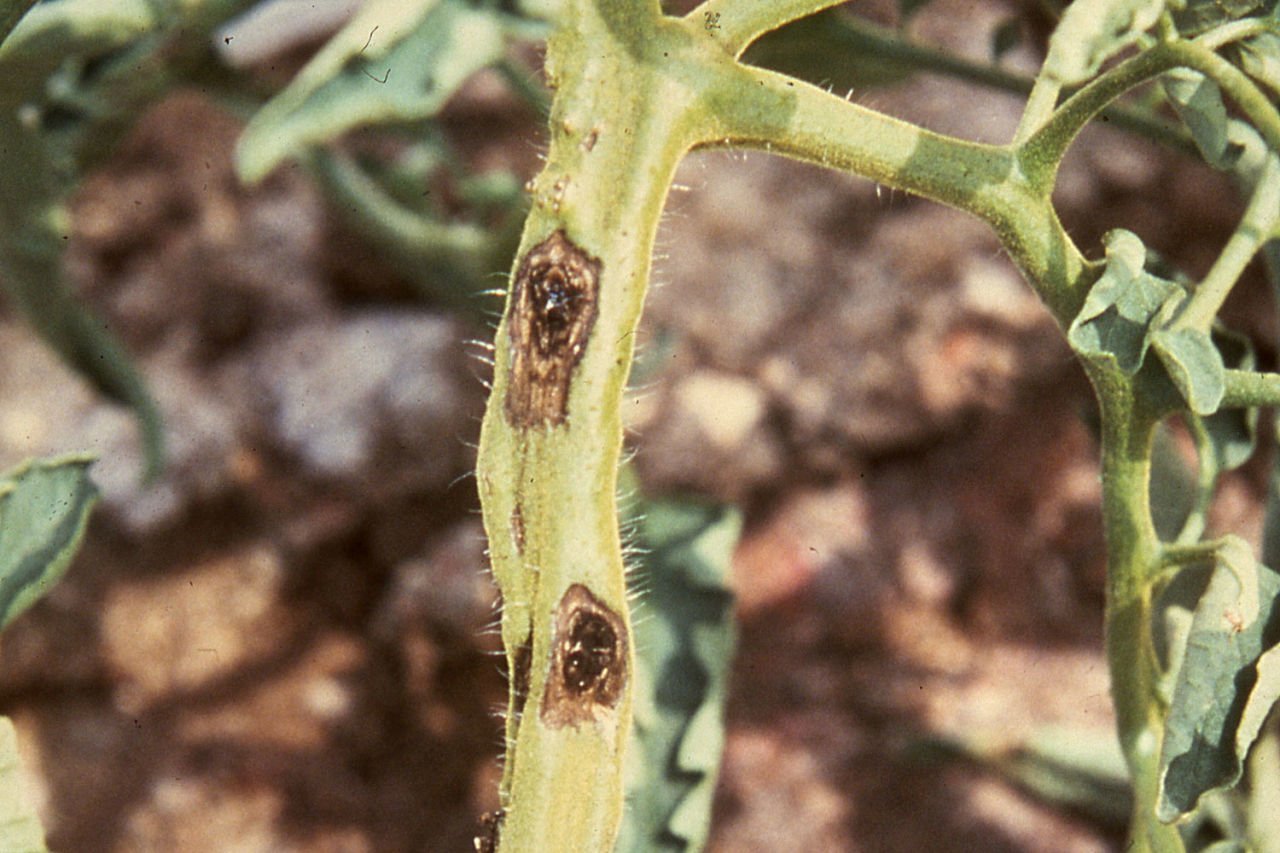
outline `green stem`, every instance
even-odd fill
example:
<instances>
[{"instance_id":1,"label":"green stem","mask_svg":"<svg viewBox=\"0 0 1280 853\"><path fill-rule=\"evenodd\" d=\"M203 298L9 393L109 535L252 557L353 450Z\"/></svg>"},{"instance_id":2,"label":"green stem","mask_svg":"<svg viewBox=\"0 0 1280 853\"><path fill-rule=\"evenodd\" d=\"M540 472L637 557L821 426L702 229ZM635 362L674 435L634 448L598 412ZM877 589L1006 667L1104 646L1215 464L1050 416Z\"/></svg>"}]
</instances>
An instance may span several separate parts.
<instances>
[{"instance_id":1,"label":"green stem","mask_svg":"<svg viewBox=\"0 0 1280 853\"><path fill-rule=\"evenodd\" d=\"M1237 228L1225 245L1204 279L1199 283L1174 323L1174 328L1193 328L1208 332L1223 303L1253 257L1272 236L1280 218L1280 159L1271 153L1267 158L1252 197Z\"/></svg>"},{"instance_id":2,"label":"green stem","mask_svg":"<svg viewBox=\"0 0 1280 853\"><path fill-rule=\"evenodd\" d=\"M1060 150L1064 150L1082 126L1103 110L1110 112L1106 105L1123 93L1167 68L1152 69L1144 63L1130 64L1137 60L1157 54L1157 48L1149 50L1098 77L1077 94L1092 90L1089 98L1077 102L1072 112L1066 115L1054 114L1062 88L1056 80L1042 73L1036 80L1014 137L1014 144L1023 144L1044 133L1053 138L1061 136L1061 130L1051 130L1050 124L1075 128L1074 132L1068 133ZM1274 25L1263 19L1249 19L1228 23L1198 37L1194 43L1202 49L1210 52L1230 43L1270 30ZM1160 47L1173 46L1176 42L1164 41ZM1157 64L1161 61L1158 55L1149 61Z\"/></svg>"},{"instance_id":3,"label":"green stem","mask_svg":"<svg viewBox=\"0 0 1280 853\"><path fill-rule=\"evenodd\" d=\"M1243 370L1227 369L1226 374L1226 390L1220 406L1225 409L1240 408L1251 408L1261 406L1280 406L1280 374Z\"/></svg>"},{"instance_id":4,"label":"green stem","mask_svg":"<svg viewBox=\"0 0 1280 853\"><path fill-rule=\"evenodd\" d=\"M1240 106L1272 150L1280 150L1280 115L1272 103L1245 74L1199 42L1180 41L1161 44L1126 61L1098 77L1066 101L1043 126L1025 141L1019 155L1019 160L1034 186L1046 194L1051 192L1057 169L1067 149L1081 130L1111 102L1133 88L1167 71L1181 67L1198 71L1213 80Z\"/></svg>"},{"instance_id":5,"label":"green stem","mask_svg":"<svg viewBox=\"0 0 1280 853\"><path fill-rule=\"evenodd\" d=\"M1221 540L1209 541L1181 542L1165 546L1160 553L1157 575L1161 577L1170 577L1181 568L1203 562L1212 558L1221 545Z\"/></svg>"},{"instance_id":6,"label":"green stem","mask_svg":"<svg viewBox=\"0 0 1280 853\"><path fill-rule=\"evenodd\" d=\"M1081 130L1115 99L1146 81L1177 66L1178 62L1169 45L1162 45L1139 54L1102 74L1067 99L1056 111L1022 142L1019 158L1033 185L1046 195L1052 191L1058 167L1067 149Z\"/></svg>"},{"instance_id":7,"label":"green stem","mask_svg":"<svg viewBox=\"0 0 1280 853\"><path fill-rule=\"evenodd\" d=\"M1130 850L1181 850L1177 829L1159 822L1155 816L1159 781L1158 762L1163 733L1163 711L1157 689L1159 670L1150 641L1150 583L1159 568L1160 544L1151 518L1149 488L1153 434L1158 417L1143 405L1139 382L1112 368L1090 364L1088 371L1101 407L1102 431L1103 503L1108 555L1106 618L1106 646L1120 741L1135 786L1135 801Z\"/></svg>"},{"instance_id":8,"label":"green stem","mask_svg":"<svg viewBox=\"0 0 1280 853\"><path fill-rule=\"evenodd\" d=\"M1226 45L1247 39L1266 32L1274 32L1276 27L1275 21L1265 18L1248 18L1240 20L1231 21L1199 36L1195 40L1196 44L1208 50L1217 50Z\"/></svg>"},{"instance_id":9,"label":"green stem","mask_svg":"<svg viewBox=\"0 0 1280 853\"><path fill-rule=\"evenodd\" d=\"M1102 423L1102 461L1104 477L1103 505L1108 543L1116 570L1109 572L1109 592L1115 604L1124 605L1141 597L1160 546L1151 515L1149 487L1154 430L1159 417L1145 406L1136 381L1114 368L1089 366L1088 373L1100 403Z\"/></svg>"},{"instance_id":10,"label":"green stem","mask_svg":"<svg viewBox=\"0 0 1280 853\"><path fill-rule=\"evenodd\" d=\"M696 139L692 117L699 102L698 82L707 63L731 61L686 21L659 18L656 5L623 0L578 0L548 42L548 75L558 83L550 121L551 140L545 167L532 184L532 206L513 273L511 295L496 337L494 382L481 432L477 475L493 571L503 597L502 634L512 675L501 799L506 815L498 836L501 851L602 851L612 849L624 808L625 752L630 733L636 670L615 496L622 439L621 408L661 210L677 164Z\"/></svg>"}]
</instances>

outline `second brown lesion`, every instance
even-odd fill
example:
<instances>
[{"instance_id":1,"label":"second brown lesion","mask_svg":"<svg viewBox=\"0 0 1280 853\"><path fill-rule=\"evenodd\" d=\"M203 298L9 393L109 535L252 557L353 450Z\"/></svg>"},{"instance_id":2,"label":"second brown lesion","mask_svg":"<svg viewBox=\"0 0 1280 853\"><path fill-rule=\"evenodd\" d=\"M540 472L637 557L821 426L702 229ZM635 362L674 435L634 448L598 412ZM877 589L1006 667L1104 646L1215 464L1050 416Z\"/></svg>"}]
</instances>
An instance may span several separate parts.
<instances>
[{"instance_id":1,"label":"second brown lesion","mask_svg":"<svg viewBox=\"0 0 1280 853\"><path fill-rule=\"evenodd\" d=\"M525 254L516 273L508 320L512 357L505 402L508 420L516 427L557 426L567 419L569 389L574 369L582 357L596 318L601 262L574 244L562 229L556 231Z\"/></svg>"},{"instance_id":2,"label":"second brown lesion","mask_svg":"<svg viewBox=\"0 0 1280 853\"><path fill-rule=\"evenodd\" d=\"M557 608L551 670L543 694L540 713L544 722L551 728L580 725L600 719L614 710L621 699L628 677L628 634L623 619L582 585L574 584L566 591Z\"/></svg>"},{"instance_id":3,"label":"second brown lesion","mask_svg":"<svg viewBox=\"0 0 1280 853\"><path fill-rule=\"evenodd\" d=\"M513 544L516 550L517 554L524 555L526 536L526 530L522 507L518 503L512 511L510 518L510 527Z\"/></svg>"}]
</instances>

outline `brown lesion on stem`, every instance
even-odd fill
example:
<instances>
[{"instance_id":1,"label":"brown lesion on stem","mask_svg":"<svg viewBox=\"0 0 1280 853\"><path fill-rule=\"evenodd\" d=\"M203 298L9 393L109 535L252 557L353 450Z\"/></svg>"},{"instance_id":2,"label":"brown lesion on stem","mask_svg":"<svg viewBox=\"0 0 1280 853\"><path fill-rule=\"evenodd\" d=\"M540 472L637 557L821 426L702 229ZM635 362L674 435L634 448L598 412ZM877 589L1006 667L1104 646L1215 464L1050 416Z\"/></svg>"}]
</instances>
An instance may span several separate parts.
<instances>
[{"instance_id":1,"label":"brown lesion on stem","mask_svg":"<svg viewBox=\"0 0 1280 853\"><path fill-rule=\"evenodd\" d=\"M525 253L516 273L508 320L512 358L505 403L508 420L518 428L561 425L567 418L569 389L574 370L583 355L596 318L601 262L575 245L560 229Z\"/></svg>"},{"instance_id":2,"label":"brown lesion on stem","mask_svg":"<svg viewBox=\"0 0 1280 853\"><path fill-rule=\"evenodd\" d=\"M621 618L582 585L576 583L566 591L557 608L551 670L544 693L540 713L543 722L552 728L575 726L596 720L617 706L627 680L627 632Z\"/></svg>"},{"instance_id":3,"label":"brown lesion on stem","mask_svg":"<svg viewBox=\"0 0 1280 853\"><path fill-rule=\"evenodd\" d=\"M529 686L532 651L532 637L528 636L514 651L511 676L511 712L517 720L523 712L526 703Z\"/></svg>"},{"instance_id":4,"label":"brown lesion on stem","mask_svg":"<svg viewBox=\"0 0 1280 853\"><path fill-rule=\"evenodd\" d=\"M512 540L518 554L523 555L525 547L525 541L526 531L522 509L518 504L512 512L510 518L510 525Z\"/></svg>"},{"instance_id":5,"label":"brown lesion on stem","mask_svg":"<svg viewBox=\"0 0 1280 853\"><path fill-rule=\"evenodd\" d=\"M502 824L505 814L500 810L485 813L480 819L479 833L473 838L473 846L476 853L496 853Z\"/></svg>"}]
</instances>

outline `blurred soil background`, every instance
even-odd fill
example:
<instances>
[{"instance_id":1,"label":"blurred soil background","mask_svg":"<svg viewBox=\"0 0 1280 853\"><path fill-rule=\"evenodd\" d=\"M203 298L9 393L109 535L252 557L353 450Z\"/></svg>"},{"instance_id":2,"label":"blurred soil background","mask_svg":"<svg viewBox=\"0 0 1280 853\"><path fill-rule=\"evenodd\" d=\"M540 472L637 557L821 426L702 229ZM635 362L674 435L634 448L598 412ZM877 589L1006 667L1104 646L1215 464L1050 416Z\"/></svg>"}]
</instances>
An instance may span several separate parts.
<instances>
[{"instance_id":1,"label":"blurred soil background","mask_svg":"<svg viewBox=\"0 0 1280 853\"><path fill-rule=\"evenodd\" d=\"M94 476L106 495L68 579L3 637L0 711L14 716L53 848L62 851L470 851L479 815L495 807L504 682L471 468L488 369L468 341L491 337L491 328L426 303L350 231L299 169L286 167L253 192L237 186L230 159L241 124L192 91L158 106L77 195L68 264L82 295L130 345L165 413L171 458L162 480L142 487L136 424L67 371L6 308L0 318L0 463L77 448L99 454ZM696 494L739 504L748 519L733 569L740 629L711 851L1100 851L1121 849L1123 826L1042 803L981 765L931 756L919 746L933 736L1016 740L1044 726L1112 726L1102 640L1104 561L1091 395L1058 330L983 226L961 215L863 182L762 155L720 151L690 156L667 208L644 333L645 384L626 404L639 471L650 494ZM1065 166L1058 191L1067 228L1095 256L1104 231L1124 225L1192 274L1204 272L1240 210L1234 192L1218 174L1103 127L1084 134ZM940 130L992 142L1011 137L1021 101L941 79L924 78L853 99ZM536 170L542 123L482 74L449 107L445 127L481 165ZM1009 6L938 0L914 29L920 38L981 60ZM1226 479L1214 519L1258 539L1262 475L1252 466ZM1227 316L1259 342L1275 339L1269 297L1255 281L1230 304ZM862 9L891 22L888 3Z\"/></svg>"}]
</instances>

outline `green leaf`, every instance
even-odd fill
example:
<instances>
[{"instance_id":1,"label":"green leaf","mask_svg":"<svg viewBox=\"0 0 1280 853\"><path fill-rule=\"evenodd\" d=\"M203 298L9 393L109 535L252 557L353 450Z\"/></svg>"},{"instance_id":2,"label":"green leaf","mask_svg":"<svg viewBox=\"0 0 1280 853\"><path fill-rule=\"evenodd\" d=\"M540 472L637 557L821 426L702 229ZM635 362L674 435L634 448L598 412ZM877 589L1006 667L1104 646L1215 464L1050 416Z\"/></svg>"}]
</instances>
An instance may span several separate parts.
<instances>
[{"instance_id":1,"label":"green leaf","mask_svg":"<svg viewBox=\"0 0 1280 853\"><path fill-rule=\"evenodd\" d=\"M62 252L70 227L66 201L89 166L106 155L130 124L152 101L164 94L181 71L207 68L209 50L208 33L218 15L230 15L249 0L191 0L183 3L183 15L167 14L152 0L59 0L35 6L0 49L0 228L0 284L47 344L103 394L132 408L140 421L149 477L157 473L163 461L163 432L155 403L116 335L79 301L62 274Z\"/></svg>"},{"instance_id":2,"label":"green leaf","mask_svg":"<svg viewBox=\"0 0 1280 853\"><path fill-rule=\"evenodd\" d=\"M1280 698L1280 646L1273 646L1262 654L1255 665L1258 681L1243 709L1237 740L1237 748L1241 757L1247 756L1249 748L1261 729L1272 709Z\"/></svg>"},{"instance_id":3,"label":"green leaf","mask_svg":"<svg viewBox=\"0 0 1280 853\"><path fill-rule=\"evenodd\" d=\"M1235 579L1237 588L1231 605L1231 614L1223 613L1232 624L1233 631L1240 626L1237 622L1247 627L1257 620L1261 607L1260 575L1261 569L1254 556L1250 545L1238 536L1226 535L1217 542L1215 554L1218 568L1227 570Z\"/></svg>"},{"instance_id":4,"label":"green leaf","mask_svg":"<svg viewBox=\"0 0 1280 853\"><path fill-rule=\"evenodd\" d=\"M1176 69L1161 76L1164 89L1181 120L1187 127L1206 162L1218 169L1230 169L1239 157L1240 149L1230 141L1228 114L1219 87L1201 73L1185 69Z\"/></svg>"},{"instance_id":5,"label":"green leaf","mask_svg":"<svg viewBox=\"0 0 1280 853\"><path fill-rule=\"evenodd\" d=\"M11 721L6 717L0 717L0 849L8 853L47 853L44 835L38 816L27 800L21 765L18 752L17 736Z\"/></svg>"},{"instance_id":6,"label":"green leaf","mask_svg":"<svg viewBox=\"0 0 1280 853\"><path fill-rule=\"evenodd\" d=\"M1252 457L1256 444L1257 426L1259 413L1257 408L1233 408L1220 410L1202 419L1206 433L1212 445L1213 457L1211 461L1217 473L1233 470L1242 465ZM1248 338L1219 326L1212 332L1212 339L1225 366L1230 369L1253 370L1256 366L1256 359L1252 345Z\"/></svg>"},{"instance_id":7,"label":"green leaf","mask_svg":"<svg viewBox=\"0 0 1280 853\"><path fill-rule=\"evenodd\" d=\"M1244 842L1246 836L1246 817L1243 807L1244 803L1237 791L1216 790L1203 796L1196 810L1177 824L1178 833L1181 837L1186 853L1253 853Z\"/></svg>"},{"instance_id":8,"label":"green leaf","mask_svg":"<svg viewBox=\"0 0 1280 853\"><path fill-rule=\"evenodd\" d=\"M1280 839L1280 728L1274 725L1265 729L1251 751L1248 763L1249 796L1246 804L1248 833L1257 850L1265 850L1264 842L1268 839Z\"/></svg>"},{"instance_id":9,"label":"green leaf","mask_svg":"<svg viewBox=\"0 0 1280 853\"><path fill-rule=\"evenodd\" d=\"M55 459L30 461L0 478L0 629L5 626L47 592L64 574L85 532L90 511L99 494L87 474L92 457L75 455Z\"/></svg>"},{"instance_id":10,"label":"green leaf","mask_svg":"<svg viewBox=\"0 0 1280 853\"><path fill-rule=\"evenodd\" d=\"M1280 34L1264 32L1235 45L1237 62L1245 72L1272 90L1273 94L1280 94Z\"/></svg>"},{"instance_id":11,"label":"green leaf","mask_svg":"<svg viewBox=\"0 0 1280 853\"><path fill-rule=\"evenodd\" d=\"M1042 74L1064 85L1081 83L1094 75L1106 60L1138 40L1144 32L1155 24L1165 7L1164 0L1075 0L1065 10L1051 38Z\"/></svg>"},{"instance_id":12,"label":"green leaf","mask_svg":"<svg viewBox=\"0 0 1280 853\"><path fill-rule=\"evenodd\" d=\"M1263 6L1263 0L1185 0L1172 5L1173 17L1179 33L1188 37L1194 36L1214 27L1242 17Z\"/></svg>"},{"instance_id":13,"label":"green leaf","mask_svg":"<svg viewBox=\"0 0 1280 853\"><path fill-rule=\"evenodd\" d=\"M123 345L89 309L77 302L57 272L42 280L15 270L5 256L7 247L0 241L0 281L38 334L66 363L107 397L132 409L141 427L147 478L156 476L162 467L165 454L162 419L142 377L137 371ZM37 289L43 283L43 296Z\"/></svg>"},{"instance_id":14,"label":"green leaf","mask_svg":"<svg viewBox=\"0 0 1280 853\"><path fill-rule=\"evenodd\" d=\"M1151 344L1183 398L1195 415L1210 416L1218 410L1225 392L1225 366L1208 333L1192 328L1159 329L1150 336Z\"/></svg>"},{"instance_id":15,"label":"green leaf","mask_svg":"<svg viewBox=\"0 0 1280 853\"><path fill-rule=\"evenodd\" d=\"M1180 413L1194 439L1198 462L1198 471L1188 469L1163 423L1159 426L1153 447L1150 486L1152 517L1162 541L1192 542L1199 539L1207 523L1207 515L1220 475L1243 464L1254 454L1258 409L1227 407L1203 417L1189 412ZM1252 370L1257 365L1249 340L1222 327L1214 328L1211 339L1224 365L1233 369Z\"/></svg>"},{"instance_id":16,"label":"green leaf","mask_svg":"<svg viewBox=\"0 0 1280 853\"><path fill-rule=\"evenodd\" d=\"M109 4L97 0L61 0L39 3L27 13L0 48L0 74L6 82L0 93L0 100L16 106L35 97L51 75L71 57L96 58L118 49L143 36L155 26L155 8L145 0L113 0Z\"/></svg>"},{"instance_id":17,"label":"green leaf","mask_svg":"<svg viewBox=\"0 0 1280 853\"><path fill-rule=\"evenodd\" d=\"M0 119L0 137L6 144L0 147L0 284L36 332L67 364L107 397L130 407L139 418L149 477L158 473L163 461L163 429L159 412L143 380L121 342L98 317L78 300L63 275L61 260L67 224L65 207L58 201L43 194L48 184L31 178L47 174L50 167L32 147L40 143Z\"/></svg>"},{"instance_id":18,"label":"green leaf","mask_svg":"<svg viewBox=\"0 0 1280 853\"><path fill-rule=\"evenodd\" d=\"M742 58L746 64L773 70L840 92L890 85L909 79L917 70L889 46L895 43L891 32L833 8L817 15L806 17L765 35L749 47Z\"/></svg>"},{"instance_id":19,"label":"green leaf","mask_svg":"<svg viewBox=\"0 0 1280 853\"><path fill-rule=\"evenodd\" d=\"M634 623L637 654L637 680L630 774L627 783L627 808L616 852L698 851L705 843L710 824L711 806L724 738L723 712L734 639L732 596L727 584L728 567L741 525L740 516L733 510L688 502L664 501L643 505L638 544L648 551L631 577L632 586L642 595Z\"/></svg>"},{"instance_id":20,"label":"green leaf","mask_svg":"<svg viewBox=\"0 0 1280 853\"><path fill-rule=\"evenodd\" d=\"M1276 678L1274 655L1270 654L1280 637L1275 605L1280 589L1280 575L1255 561L1247 545L1236 537L1225 537L1214 549L1211 560L1182 570L1208 577L1193 611L1181 663L1177 668L1160 760L1160 801L1157 811L1160 820L1171 821L1191 811L1205 792L1234 785L1241 776L1244 760L1266 713L1280 696L1280 679Z\"/></svg>"},{"instance_id":21,"label":"green leaf","mask_svg":"<svg viewBox=\"0 0 1280 853\"><path fill-rule=\"evenodd\" d=\"M1154 650L1161 675L1157 690L1166 703L1171 702L1185 655L1197 604L1204 593L1212 572L1212 561L1203 560L1182 568L1159 584L1153 597L1150 627Z\"/></svg>"},{"instance_id":22,"label":"green leaf","mask_svg":"<svg viewBox=\"0 0 1280 853\"><path fill-rule=\"evenodd\" d=\"M1185 463L1176 437L1166 422L1161 422L1157 427L1153 440L1149 486L1152 519L1158 535L1162 541L1171 541L1178 537L1191 514L1196 510L1199 483L1195 472Z\"/></svg>"},{"instance_id":23,"label":"green leaf","mask_svg":"<svg viewBox=\"0 0 1280 853\"><path fill-rule=\"evenodd\" d=\"M955 749L989 767L1040 799L1054 806L1082 813L1101 823L1118 827L1126 825L1132 812L1132 790L1124 757L1114 727L1077 727L1045 726L1016 741L1010 741L1006 732L967 734L958 739L945 739L941 745L949 750Z\"/></svg>"},{"instance_id":24,"label":"green leaf","mask_svg":"<svg viewBox=\"0 0 1280 853\"><path fill-rule=\"evenodd\" d=\"M1068 340L1076 351L1086 358L1110 358L1130 376L1139 370L1150 342L1150 330L1170 315L1183 295L1181 287L1175 283L1149 274L1144 269L1146 251L1140 239L1130 232L1118 228L1108 233L1104 239L1106 250L1106 268L1091 289L1080 312L1068 330Z\"/></svg>"},{"instance_id":25,"label":"green leaf","mask_svg":"<svg viewBox=\"0 0 1280 853\"><path fill-rule=\"evenodd\" d=\"M385 190L382 184L343 153L318 149L305 159L310 171L324 189L341 217L418 287L421 293L458 313L478 316L486 305L477 295L492 284L492 270L509 267L518 243L524 196L512 194L512 202L491 228L436 216L402 203Z\"/></svg>"},{"instance_id":26,"label":"green leaf","mask_svg":"<svg viewBox=\"0 0 1280 853\"><path fill-rule=\"evenodd\" d=\"M464 81L477 71L502 58L506 42L499 13L473 8L460 0L371 0L326 44L289 85L262 108L248 124L238 146L238 169L243 180L255 183L283 161L355 127L423 119L434 116Z\"/></svg>"}]
</instances>

